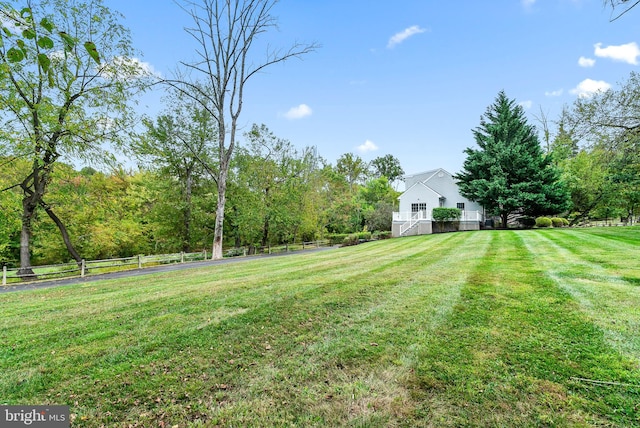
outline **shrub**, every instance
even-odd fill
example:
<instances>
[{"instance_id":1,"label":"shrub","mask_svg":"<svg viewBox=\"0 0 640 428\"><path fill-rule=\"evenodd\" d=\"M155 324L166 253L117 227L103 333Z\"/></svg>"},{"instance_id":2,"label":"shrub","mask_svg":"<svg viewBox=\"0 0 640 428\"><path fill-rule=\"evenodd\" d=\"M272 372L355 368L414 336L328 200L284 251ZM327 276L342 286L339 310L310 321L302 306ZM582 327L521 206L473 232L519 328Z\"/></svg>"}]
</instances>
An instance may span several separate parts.
<instances>
[{"instance_id":1,"label":"shrub","mask_svg":"<svg viewBox=\"0 0 640 428\"><path fill-rule=\"evenodd\" d=\"M371 240L372 234L371 232L365 231L357 234L357 236L358 240L362 240L367 241Z\"/></svg>"},{"instance_id":2,"label":"shrub","mask_svg":"<svg viewBox=\"0 0 640 428\"><path fill-rule=\"evenodd\" d=\"M392 237L392 232L390 231L378 231L380 232L376 232L372 235L372 239L376 240L389 239Z\"/></svg>"},{"instance_id":3,"label":"shrub","mask_svg":"<svg viewBox=\"0 0 640 428\"><path fill-rule=\"evenodd\" d=\"M329 241L330 245L338 245L343 244L345 238L349 236L349 234L330 234L326 237Z\"/></svg>"},{"instance_id":4,"label":"shrub","mask_svg":"<svg viewBox=\"0 0 640 428\"><path fill-rule=\"evenodd\" d=\"M552 226L552 222L550 218L546 217L538 217L537 219L536 217L535 223L536 227L543 228L550 227Z\"/></svg>"},{"instance_id":5,"label":"shrub","mask_svg":"<svg viewBox=\"0 0 640 428\"><path fill-rule=\"evenodd\" d=\"M518 219L519 224L520 222L521 227L529 229L530 228L534 227L536 224L536 219L531 217L522 217Z\"/></svg>"},{"instance_id":6,"label":"shrub","mask_svg":"<svg viewBox=\"0 0 640 428\"><path fill-rule=\"evenodd\" d=\"M561 218L562 221L564 226L569 226L570 224L571 223L567 220L569 219L563 218Z\"/></svg>"},{"instance_id":7,"label":"shrub","mask_svg":"<svg viewBox=\"0 0 640 428\"><path fill-rule=\"evenodd\" d=\"M459 220L461 216L461 210L457 208L443 208L439 207L432 210L432 217L434 221L438 221L442 222L449 221Z\"/></svg>"},{"instance_id":8,"label":"shrub","mask_svg":"<svg viewBox=\"0 0 640 428\"><path fill-rule=\"evenodd\" d=\"M343 238L342 246L348 246L357 245L359 242L358 234L350 234Z\"/></svg>"},{"instance_id":9,"label":"shrub","mask_svg":"<svg viewBox=\"0 0 640 428\"><path fill-rule=\"evenodd\" d=\"M564 226L565 225L562 218L555 217L550 219L554 228L559 228Z\"/></svg>"}]
</instances>

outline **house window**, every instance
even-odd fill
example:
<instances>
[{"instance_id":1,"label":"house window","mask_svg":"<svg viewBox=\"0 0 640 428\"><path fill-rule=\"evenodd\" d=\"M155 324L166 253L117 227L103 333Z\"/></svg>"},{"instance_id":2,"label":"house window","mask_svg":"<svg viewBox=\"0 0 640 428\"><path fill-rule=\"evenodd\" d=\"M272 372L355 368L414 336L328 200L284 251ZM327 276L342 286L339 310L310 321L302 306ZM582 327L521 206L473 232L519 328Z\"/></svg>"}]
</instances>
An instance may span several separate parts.
<instances>
[{"instance_id":1,"label":"house window","mask_svg":"<svg viewBox=\"0 0 640 428\"><path fill-rule=\"evenodd\" d=\"M461 210L464 210L465 208L465 204L463 203L457 203L457 208Z\"/></svg>"},{"instance_id":2,"label":"house window","mask_svg":"<svg viewBox=\"0 0 640 428\"><path fill-rule=\"evenodd\" d=\"M412 203L411 206L411 212L414 213L421 211L426 211L426 203Z\"/></svg>"}]
</instances>

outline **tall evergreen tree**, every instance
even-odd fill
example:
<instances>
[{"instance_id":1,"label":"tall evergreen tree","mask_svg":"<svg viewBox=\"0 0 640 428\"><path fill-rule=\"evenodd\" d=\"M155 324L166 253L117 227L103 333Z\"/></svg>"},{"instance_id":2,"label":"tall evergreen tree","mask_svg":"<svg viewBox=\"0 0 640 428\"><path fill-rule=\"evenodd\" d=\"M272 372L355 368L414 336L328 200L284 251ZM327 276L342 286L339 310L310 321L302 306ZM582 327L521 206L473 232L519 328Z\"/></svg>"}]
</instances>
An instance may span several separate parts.
<instances>
[{"instance_id":1,"label":"tall evergreen tree","mask_svg":"<svg viewBox=\"0 0 640 428\"><path fill-rule=\"evenodd\" d=\"M474 130L473 134L479 149L467 148L465 152L467 156L461 173L456 175L462 195L483 205L489 214L501 216L502 226L506 228L509 215L515 213L533 216L559 213L568 207L568 194L560 180L558 171L553 165L550 157L544 155L534 128L527 123L523 109L501 91L495 101L481 118L480 126Z\"/></svg>"}]
</instances>

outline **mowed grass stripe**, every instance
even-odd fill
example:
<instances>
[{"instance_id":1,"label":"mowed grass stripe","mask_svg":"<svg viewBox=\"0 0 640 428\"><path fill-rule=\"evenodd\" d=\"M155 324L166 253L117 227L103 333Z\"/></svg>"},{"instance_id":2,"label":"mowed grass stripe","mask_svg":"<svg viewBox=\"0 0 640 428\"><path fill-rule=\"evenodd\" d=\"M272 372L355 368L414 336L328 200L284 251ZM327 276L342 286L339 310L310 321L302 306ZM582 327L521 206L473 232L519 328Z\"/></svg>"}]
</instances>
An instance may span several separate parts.
<instances>
[{"instance_id":1,"label":"mowed grass stripe","mask_svg":"<svg viewBox=\"0 0 640 428\"><path fill-rule=\"evenodd\" d=\"M537 261L538 245L551 254L565 254L561 247L530 241L527 234L497 231L446 234L381 241L332 251L261 260L127 280L27 293L0 299L0 340L12 346L0 348L0 396L10 404L41 402L70 404L78 426L301 426L632 426L638 423L638 388L587 384L571 378L607 379L627 384L640 383L637 364L611 348L597 324L565 290L545 274L545 267ZM43 315L37 323L26 319L39 313ZM23 302L29 311L21 312Z\"/></svg>"},{"instance_id":2,"label":"mowed grass stripe","mask_svg":"<svg viewBox=\"0 0 640 428\"><path fill-rule=\"evenodd\" d=\"M604 333L606 338L612 346L637 361L640 368L640 294L640 287L619 274L628 274L629 269L612 268L610 263L599 264L585 259L587 252L571 251L567 245L566 232L560 235L549 230L539 234L533 231L527 236L528 246L536 251L537 259L547 276L573 297L580 305L582 310ZM600 240L597 236L587 234L581 236L581 248L591 247L596 248ZM630 257L626 250L608 253L609 258L619 260L621 256ZM608 255L599 251L601 257ZM588 241L593 236L595 242Z\"/></svg>"},{"instance_id":3,"label":"mowed grass stripe","mask_svg":"<svg viewBox=\"0 0 640 428\"><path fill-rule=\"evenodd\" d=\"M459 254L471 254L470 258L464 261L470 265L478 263L489 240L487 235L456 235L455 246L419 255L424 260L416 260L403 267L404 272L395 281L375 276L360 284L351 282L338 301L327 301L323 299L301 300L301 306L293 312L304 313L328 304L332 312L326 315L331 322L320 326L321 330L298 338L300 346L284 349L289 358L275 358L272 363L251 374L250 387L241 388L240 396L251 396L251 400L236 401L231 406L219 407L214 416L214 421L220 422L239 414L244 415L258 414L265 425L278 426L289 420L301 425L336 426L354 425L369 426L393 426L411 417L417 404L412 398L413 374L418 351L426 338L437 335L437 326L445 320L458 298L460 289L465 281L464 270L451 270L452 266L460 262ZM291 412L274 412L273 408L297 395L302 402L305 417L300 417L299 408ZM364 305L355 302L371 292L373 298L364 298ZM251 419L233 418L239 424L249 423ZM397 267L384 274L395 274ZM419 245L425 237L413 241Z\"/></svg>"},{"instance_id":4,"label":"mowed grass stripe","mask_svg":"<svg viewBox=\"0 0 640 428\"><path fill-rule=\"evenodd\" d=\"M552 280L545 276L544 269L537 261L539 248L526 242L532 236L517 232L501 231L493 234L490 250L461 292L461 298L448 322L441 326L440 337L425 349L417 373L424 396L423 415L430 426L458 426L480 421L482 426L580 426L601 425L630 426L638 423L638 391L627 387L620 389L581 384L573 378L584 378L640 384L640 376L636 362L623 357L608 345L601 331L581 310L579 305Z\"/></svg>"},{"instance_id":5,"label":"mowed grass stripe","mask_svg":"<svg viewBox=\"0 0 640 428\"><path fill-rule=\"evenodd\" d=\"M627 227L621 228L615 227L597 228L577 229L579 230L572 229L572 231L600 238L612 242L626 244L636 248L640 247L640 226L634 226L632 227Z\"/></svg>"},{"instance_id":6,"label":"mowed grass stripe","mask_svg":"<svg viewBox=\"0 0 640 428\"><path fill-rule=\"evenodd\" d=\"M529 233L539 233L559 246L573 253L582 260L602 266L623 277L629 278L637 284L640 279L640 264L629 263L629 259L637 258L640 253L640 228L613 228L620 232L616 235L610 234L604 234L602 229L591 230L587 229L554 229L525 231Z\"/></svg>"}]
</instances>

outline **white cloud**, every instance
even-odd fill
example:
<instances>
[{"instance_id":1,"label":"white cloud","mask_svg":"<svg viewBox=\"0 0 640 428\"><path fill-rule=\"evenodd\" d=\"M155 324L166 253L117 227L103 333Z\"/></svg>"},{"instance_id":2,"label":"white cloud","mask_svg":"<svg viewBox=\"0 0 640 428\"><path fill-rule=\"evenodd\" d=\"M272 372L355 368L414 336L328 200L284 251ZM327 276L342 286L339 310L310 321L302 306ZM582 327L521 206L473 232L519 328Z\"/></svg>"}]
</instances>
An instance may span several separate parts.
<instances>
[{"instance_id":1,"label":"white cloud","mask_svg":"<svg viewBox=\"0 0 640 428\"><path fill-rule=\"evenodd\" d=\"M594 59L581 56L578 61L579 66L587 68L592 67L594 66L596 61Z\"/></svg>"},{"instance_id":2,"label":"white cloud","mask_svg":"<svg viewBox=\"0 0 640 428\"><path fill-rule=\"evenodd\" d=\"M563 89L558 89L560 90L551 91L547 91L545 92L545 96L550 97L554 97L561 96L563 93Z\"/></svg>"},{"instance_id":3,"label":"white cloud","mask_svg":"<svg viewBox=\"0 0 640 428\"><path fill-rule=\"evenodd\" d=\"M595 50L594 53L597 57L609 58L615 61L622 61L634 65L638 65L638 56L640 56L640 47L634 42L616 46L609 46L602 48L602 43L598 43L594 45Z\"/></svg>"},{"instance_id":4,"label":"white cloud","mask_svg":"<svg viewBox=\"0 0 640 428\"><path fill-rule=\"evenodd\" d=\"M365 143L364 143L357 147L357 150L362 153L364 153L378 150L378 146L371 141L366 139Z\"/></svg>"},{"instance_id":5,"label":"white cloud","mask_svg":"<svg viewBox=\"0 0 640 428\"><path fill-rule=\"evenodd\" d=\"M530 100L526 100L519 103L519 104L523 109L527 110L531 108L533 104L534 103Z\"/></svg>"},{"instance_id":6,"label":"white cloud","mask_svg":"<svg viewBox=\"0 0 640 428\"><path fill-rule=\"evenodd\" d=\"M420 27L416 25L409 27L402 31L392 36L389 40L387 46L388 48L392 48L401 43L408 38L414 35L426 32L427 30Z\"/></svg>"},{"instance_id":7,"label":"white cloud","mask_svg":"<svg viewBox=\"0 0 640 428\"><path fill-rule=\"evenodd\" d=\"M300 104L299 106L289 109L284 115L284 117L291 120L300 119L312 115L312 109L308 105L304 104Z\"/></svg>"},{"instance_id":8,"label":"white cloud","mask_svg":"<svg viewBox=\"0 0 640 428\"><path fill-rule=\"evenodd\" d=\"M527 8L531 7L535 4L536 0L521 0L523 7Z\"/></svg>"},{"instance_id":9,"label":"white cloud","mask_svg":"<svg viewBox=\"0 0 640 428\"><path fill-rule=\"evenodd\" d=\"M570 91L571 93L576 95L580 98L588 98L592 96L598 92L602 92L606 91L611 88L610 84L604 81L598 81L590 79L586 79L578 84L578 86Z\"/></svg>"}]
</instances>

